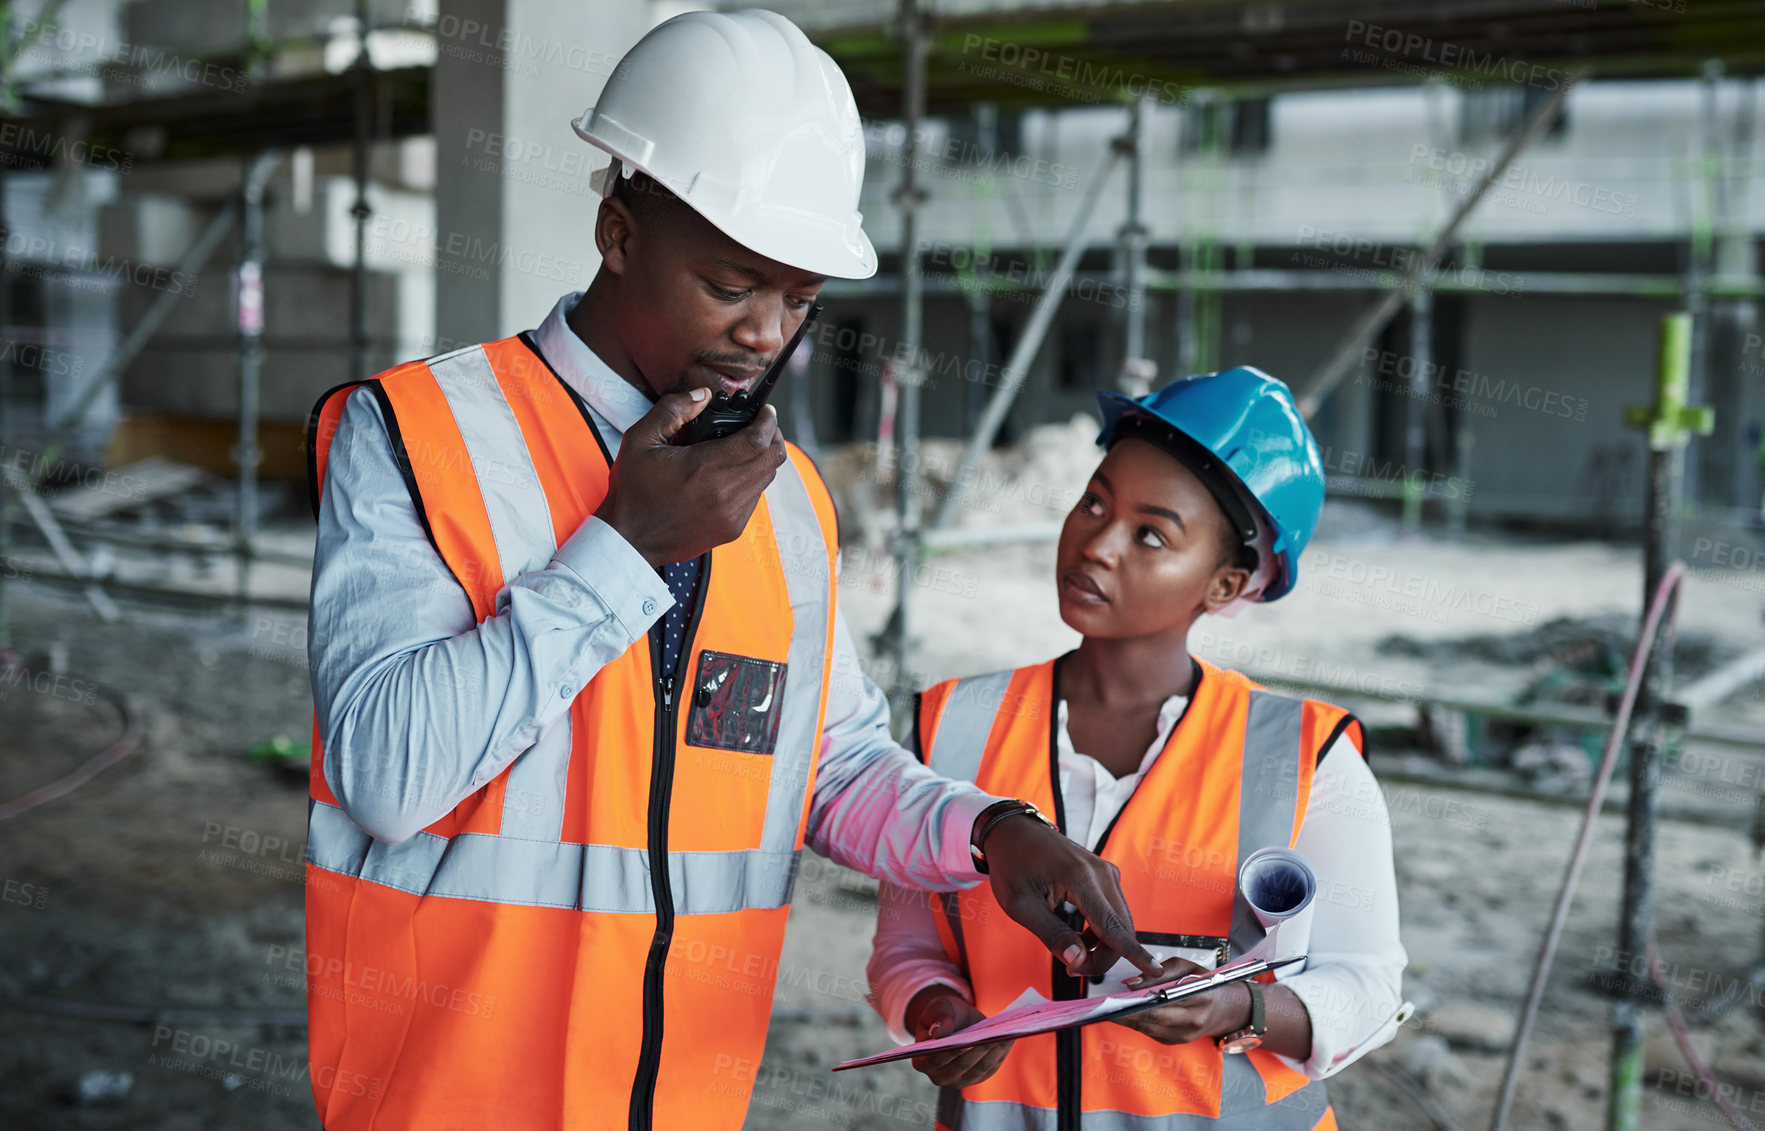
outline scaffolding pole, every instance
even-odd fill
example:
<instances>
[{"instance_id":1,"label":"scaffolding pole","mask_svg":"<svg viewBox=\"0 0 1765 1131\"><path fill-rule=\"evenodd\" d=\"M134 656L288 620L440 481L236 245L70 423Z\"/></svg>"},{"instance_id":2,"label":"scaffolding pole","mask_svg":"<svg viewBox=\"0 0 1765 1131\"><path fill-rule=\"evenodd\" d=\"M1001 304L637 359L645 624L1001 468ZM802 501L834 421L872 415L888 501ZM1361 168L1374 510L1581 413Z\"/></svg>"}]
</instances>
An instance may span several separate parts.
<instances>
[{"instance_id":1,"label":"scaffolding pole","mask_svg":"<svg viewBox=\"0 0 1765 1131\"><path fill-rule=\"evenodd\" d=\"M1366 274L1317 269L1238 268L1228 271L1168 270L1149 266L1146 270L1146 289L1161 292L1224 292L1406 291L1407 278L1397 270ZM1686 291L1685 275L1590 272L1506 271L1500 277L1507 292L1516 295L1573 295L1623 297L1683 302ZM1750 300L1765 298L1765 280L1743 270L1717 276L1708 281L1708 294L1725 299ZM1429 288L1437 294L1492 294L1485 271L1468 266L1431 277ZM840 298L889 296L899 291L898 281L880 277L860 281L829 283L821 294ZM1020 291L1022 280L996 274L976 276L965 285L1001 291ZM959 294L962 286L935 276L921 284L923 295ZM1076 280L1091 280L1092 276L1075 273Z\"/></svg>"},{"instance_id":2,"label":"scaffolding pole","mask_svg":"<svg viewBox=\"0 0 1765 1131\"><path fill-rule=\"evenodd\" d=\"M1412 293L1409 301L1411 373L1409 380L1409 395L1405 407L1405 455L1402 497L1402 520L1404 528L1412 531L1420 527L1428 477L1421 473L1427 457L1426 411L1429 406L1428 384L1431 373L1433 294L1423 281Z\"/></svg>"},{"instance_id":3,"label":"scaffolding pole","mask_svg":"<svg viewBox=\"0 0 1765 1131\"><path fill-rule=\"evenodd\" d=\"M1560 111L1568 94L1587 73L1585 69L1567 77L1551 98L1541 105L1526 124L1510 140L1471 193L1467 195L1427 247L1413 258L1400 286L1380 296L1351 327L1325 362L1314 372L1299 396L1299 409L1306 417L1314 416L1319 406L1347 374L1365 346L1382 329L1418 282L1428 276L1451 243L1458 230L1523 150L1542 134Z\"/></svg>"},{"instance_id":4,"label":"scaffolding pole","mask_svg":"<svg viewBox=\"0 0 1765 1131\"><path fill-rule=\"evenodd\" d=\"M992 357L991 287L970 285L966 288L970 314L970 358L977 372L985 373ZM963 274L963 282L971 284L977 279L972 265L987 261L992 253L991 223L992 201L997 190L993 178L982 175L974 180L975 220L973 234L973 255ZM985 101L974 104L973 111L978 148L991 160L997 147L997 105ZM964 406L963 431L973 430L985 409L985 382L969 382Z\"/></svg>"},{"instance_id":5,"label":"scaffolding pole","mask_svg":"<svg viewBox=\"0 0 1765 1131\"><path fill-rule=\"evenodd\" d=\"M12 575L12 555L13 551L7 478L0 474L0 650L11 645L10 613L7 580ZM10 290L4 249L10 234L6 226L4 171L0 168L0 327L7 326L10 316ZM11 365L9 361L0 365L0 466L10 461L11 421ZM0 88L10 87L4 72L0 72Z\"/></svg>"},{"instance_id":6,"label":"scaffolding pole","mask_svg":"<svg viewBox=\"0 0 1765 1131\"><path fill-rule=\"evenodd\" d=\"M1699 82L1699 125L1696 132L1690 234L1687 260L1684 307L1691 319L1687 364L1688 396L1692 402L1704 402L1708 389L1708 360L1711 338L1709 285L1715 270L1715 236L1721 209L1719 176L1722 143L1718 134L1718 97L1724 65L1718 60L1706 60ZM1695 502L1701 497L1704 476L1697 459L1684 462L1680 488L1685 498Z\"/></svg>"},{"instance_id":7,"label":"scaffolding pole","mask_svg":"<svg viewBox=\"0 0 1765 1131\"><path fill-rule=\"evenodd\" d=\"M932 526L940 530L950 525L965 502L977 463L990 446L1027 376L1028 369L1072 279L1078 262L1086 246L1088 228L1101 192L1115 166L1125 153L1121 138L1110 145L1106 159L1098 165L1072 224L1061 258L1019 338L984 413L969 442Z\"/></svg>"},{"instance_id":8,"label":"scaffolding pole","mask_svg":"<svg viewBox=\"0 0 1765 1131\"><path fill-rule=\"evenodd\" d=\"M1150 96L1143 93L1134 103L1128 133L1129 143L1126 204L1126 215L1118 233L1119 248L1128 298L1125 316L1123 357L1117 380L1118 389L1128 395L1137 397L1148 393L1156 376L1156 363L1146 355L1145 336L1146 264L1149 230L1142 220L1146 180L1145 141L1151 102Z\"/></svg>"},{"instance_id":9,"label":"scaffolding pole","mask_svg":"<svg viewBox=\"0 0 1765 1131\"><path fill-rule=\"evenodd\" d=\"M94 401L107 386L118 378L181 302L186 292L164 288L100 369L88 382L44 445L36 471L30 478L33 486L41 482L41 473L54 465L66 444ZM238 209L228 204L216 215L174 270L185 277L196 277L237 221Z\"/></svg>"},{"instance_id":10,"label":"scaffolding pole","mask_svg":"<svg viewBox=\"0 0 1765 1131\"><path fill-rule=\"evenodd\" d=\"M242 239L239 263L235 275L235 311L239 342L238 441L233 454L239 469L234 538L237 568L237 592L242 604L247 592L257 517L257 468L261 458L258 436L264 317L264 187L278 160L274 154L264 153L253 159L247 170L241 194Z\"/></svg>"},{"instance_id":11,"label":"scaffolding pole","mask_svg":"<svg viewBox=\"0 0 1765 1131\"><path fill-rule=\"evenodd\" d=\"M917 498L919 454L920 394L923 375L919 365L923 326L922 272L917 239L916 212L926 196L917 181L918 137L925 109L926 30L917 0L901 0L900 14L905 68L904 103L905 134L901 179L894 201L901 211L902 303L901 362L896 374L901 390L895 431L897 455L893 469L897 518L894 547L897 589L895 607L882 633L892 668L890 683L897 700L913 692L907 664L910 645L909 603L921 551L919 544L920 513Z\"/></svg>"},{"instance_id":12,"label":"scaffolding pole","mask_svg":"<svg viewBox=\"0 0 1765 1131\"><path fill-rule=\"evenodd\" d=\"M1682 311L1665 317L1661 328L1656 402L1630 409L1628 423L1647 430L1650 468L1643 601L1645 611L1676 553L1687 436L1694 432L1707 434L1714 424L1709 409L1688 406L1693 318ZM1645 668L1630 747L1630 786L1618 952L1624 955L1644 955L1650 935L1653 910L1653 857L1664 732L1663 706L1671 683L1674 622L1669 618ZM1635 1131L1640 1125L1641 1091L1644 1063L1642 1006L1651 996L1648 976L1633 976L1628 962L1622 963L1617 994L1611 1013L1612 1050L1607 1124L1609 1131Z\"/></svg>"},{"instance_id":13,"label":"scaffolding pole","mask_svg":"<svg viewBox=\"0 0 1765 1131\"><path fill-rule=\"evenodd\" d=\"M371 13L371 0L357 0L358 48L352 71L355 87L355 127L352 150L352 169L355 185L355 199L352 211L354 222L354 258L351 292L351 376L357 382L366 381L370 375L368 355L369 345L368 293L369 279L366 257L367 224L372 214L368 201L370 146L374 100L374 74L368 47Z\"/></svg>"}]
</instances>

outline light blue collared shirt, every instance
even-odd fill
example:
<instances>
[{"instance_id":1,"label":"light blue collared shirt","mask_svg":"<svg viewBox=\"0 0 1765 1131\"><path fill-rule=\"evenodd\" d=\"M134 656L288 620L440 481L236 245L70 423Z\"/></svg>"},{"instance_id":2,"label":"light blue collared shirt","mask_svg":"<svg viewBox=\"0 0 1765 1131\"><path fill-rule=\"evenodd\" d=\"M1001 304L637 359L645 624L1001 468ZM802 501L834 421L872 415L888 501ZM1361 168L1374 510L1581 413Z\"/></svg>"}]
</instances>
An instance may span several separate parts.
<instances>
[{"instance_id":1,"label":"light blue collared shirt","mask_svg":"<svg viewBox=\"0 0 1765 1131\"><path fill-rule=\"evenodd\" d=\"M427 537L400 474L378 402L366 388L350 392L328 453L312 581L309 659L326 780L350 820L381 841L403 841L441 817L509 766L567 712L575 693L641 637L674 601L660 575L614 529L592 515L559 546L545 567L507 580L489 617L478 623L468 598ZM970 785L937 777L890 738L886 700L861 669L846 626L837 612L821 757L810 805L807 846L842 864L904 886L948 890L979 881L967 847L973 821L992 798ZM651 408L650 398L612 371L566 324L581 292L562 297L534 336L543 358L584 401L610 452L616 457L624 433Z\"/></svg>"}]
</instances>

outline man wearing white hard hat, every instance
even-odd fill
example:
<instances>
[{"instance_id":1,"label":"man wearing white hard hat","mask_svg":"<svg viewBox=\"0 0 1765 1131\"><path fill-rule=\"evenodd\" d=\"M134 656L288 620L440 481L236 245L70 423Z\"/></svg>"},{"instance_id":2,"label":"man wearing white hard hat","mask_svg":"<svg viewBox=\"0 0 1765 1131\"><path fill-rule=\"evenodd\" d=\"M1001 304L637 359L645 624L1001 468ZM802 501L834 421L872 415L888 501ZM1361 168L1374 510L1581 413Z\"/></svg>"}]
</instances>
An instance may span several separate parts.
<instances>
[{"instance_id":1,"label":"man wearing white hard hat","mask_svg":"<svg viewBox=\"0 0 1765 1131\"><path fill-rule=\"evenodd\" d=\"M625 56L577 132L613 157L592 231L603 265L586 292L564 296L537 330L406 365L325 394L312 412L308 444L317 521L310 656L316 704L307 882L309 1057L315 1100L326 1128L740 1128L761 1056L792 885L803 847L899 885L955 891L989 876L1000 903L1076 973L1102 973L1121 954L1151 972L1113 870L1047 826L1032 806L934 776L889 737L886 701L864 676L836 605L837 527L829 492L803 453L783 441L773 409L689 445L700 415L739 405L803 323L827 277L868 278L877 261L856 209L865 161L860 121L845 77L792 23L770 12L686 13L655 28ZM1050 911L1066 901L1085 914L1083 934Z\"/></svg>"}]
</instances>

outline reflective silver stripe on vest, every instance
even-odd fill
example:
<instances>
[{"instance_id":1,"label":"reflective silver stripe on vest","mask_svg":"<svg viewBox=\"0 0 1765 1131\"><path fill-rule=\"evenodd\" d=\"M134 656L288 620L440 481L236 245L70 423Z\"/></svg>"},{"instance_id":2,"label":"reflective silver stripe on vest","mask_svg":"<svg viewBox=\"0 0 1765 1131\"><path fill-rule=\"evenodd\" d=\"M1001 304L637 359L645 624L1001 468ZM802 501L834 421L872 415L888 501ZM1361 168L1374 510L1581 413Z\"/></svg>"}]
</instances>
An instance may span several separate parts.
<instances>
[{"instance_id":1,"label":"reflective silver stripe on vest","mask_svg":"<svg viewBox=\"0 0 1765 1131\"><path fill-rule=\"evenodd\" d=\"M820 717L829 626L830 563L827 541L805 484L795 464L787 458L765 493L793 619L780 711L777 740L772 757L766 813L759 851L772 857L792 861L792 872L784 879L785 903L794 882L795 849L804 814L804 801L820 742Z\"/></svg>"},{"instance_id":2,"label":"reflective silver stripe on vest","mask_svg":"<svg viewBox=\"0 0 1765 1131\"><path fill-rule=\"evenodd\" d=\"M423 832L397 845L375 842L335 806L314 802L309 817L308 859L316 866L414 894L601 912L654 914L647 848L561 843L572 740L570 715L566 713L510 767L498 835L466 833L448 839ZM795 465L786 463L765 492L793 619L764 827L757 849L722 852L673 852L668 857L676 914L721 914L750 909L775 909L788 905L798 863L797 839L810 775L819 749L820 714L831 615L829 547L806 486ZM548 504L521 430L482 349L472 347L430 364L471 457L505 580L544 566L556 549Z\"/></svg>"},{"instance_id":3,"label":"reflective silver stripe on vest","mask_svg":"<svg viewBox=\"0 0 1765 1131\"><path fill-rule=\"evenodd\" d=\"M927 764L943 777L970 782L975 781L990 733L1014 673L1010 669L961 679L953 687L940 714Z\"/></svg>"},{"instance_id":4,"label":"reflective silver stripe on vest","mask_svg":"<svg viewBox=\"0 0 1765 1131\"><path fill-rule=\"evenodd\" d=\"M1239 862L1264 846L1289 846L1297 797L1303 701L1265 691L1249 691L1240 784L1240 822L1237 846ZM1310 1131L1322 1117L1329 1103L1323 1083L1317 1081L1269 1105L1264 1081L1248 1057L1226 1054L1222 1067L1221 1116L1182 1114L1152 1116L1086 1111L1083 1122L1087 1131ZM1012 673L1006 671L959 681L940 717L930 764L943 775L974 780L985 743ZM1007 1102L968 1102L954 1089L940 1090L939 1122L952 1131L1055 1131L1055 1111ZM1240 893L1235 893L1231 937L1234 950L1241 954L1263 938L1263 930ZM946 920L966 958L960 914Z\"/></svg>"},{"instance_id":5,"label":"reflective silver stripe on vest","mask_svg":"<svg viewBox=\"0 0 1765 1131\"><path fill-rule=\"evenodd\" d=\"M932 748L927 757L927 765L942 776L961 781L975 782L994 723L1014 674L1011 669L959 679L946 698L938 719ZM967 949L959 907L960 893L947 893L940 900L945 918L956 945L962 968L967 971Z\"/></svg>"},{"instance_id":6,"label":"reflective silver stripe on vest","mask_svg":"<svg viewBox=\"0 0 1765 1131\"><path fill-rule=\"evenodd\" d=\"M1237 859L1240 864L1263 847L1289 847L1297 801L1303 709L1303 700L1262 690L1249 690L1241 773ZM1263 939L1266 933L1240 891L1235 891L1230 935L1234 954L1243 954Z\"/></svg>"},{"instance_id":7,"label":"reflective silver stripe on vest","mask_svg":"<svg viewBox=\"0 0 1765 1131\"><path fill-rule=\"evenodd\" d=\"M431 362L430 369L446 400L466 448L494 538L504 582L545 564L557 546L547 501L518 422L483 348L477 347Z\"/></svg>"},{"instance_id":8,"label":"reflective silver stripe on vest","mask_svg":"<svg viewBox=\"0 0 1765 1131\"><path fill-rule=\"evenodd\" d=\"M1311 1131L1323 1117L1329 1105L1324 1083L1314 1082L1274 1102L1253 1110L1240 1110L1217 1117L1185 1113L1156 1116L1086 1110L1083 1115L1084 1131ZM951 1131L1054 1131L1057 1123L1054 1110L1001 1101L963 1102L953 1108L940 1104L939 1121ZM1240 1055L1226 1055L1227 1075L1232 1076L1231 1061L1241 1062L1256 1077L1255 1069Z\"/></svg>"},{"instance_id":9,"label":"reflective silver stripe on vest","mask_svg":"<svg viewBox=\"0 0 1765 1131\"><path fill-rule=\"evenodd\" d=\"M559 536L552 526L548 501L517 419L482 347L473 347L429 363L463 439L488 517L504 582L544 566L556 551ZM568 768L572 745L572 718L567 710L543 737L518 758L510 771L500 828L503 835L555 842L561 838Z\"/></svg>"},{"instance_id":10,"label":"reflective silver stripe on vest","mask_svg":"<svg viewBox=\"0 0 1765 1131\"><path fill-rule=\"evenodd\" d=\"M597 912L654 914L647 849L539 841L469 832L446 838L423 832L397 845L374 841L335 806L314 800L309 820L308 859L315 866L417 895ZM754 850L669 853L670 874L677 914L720 914L743 910L780 908L787 905L797 857Z\"/></svg>"}]
</instances>

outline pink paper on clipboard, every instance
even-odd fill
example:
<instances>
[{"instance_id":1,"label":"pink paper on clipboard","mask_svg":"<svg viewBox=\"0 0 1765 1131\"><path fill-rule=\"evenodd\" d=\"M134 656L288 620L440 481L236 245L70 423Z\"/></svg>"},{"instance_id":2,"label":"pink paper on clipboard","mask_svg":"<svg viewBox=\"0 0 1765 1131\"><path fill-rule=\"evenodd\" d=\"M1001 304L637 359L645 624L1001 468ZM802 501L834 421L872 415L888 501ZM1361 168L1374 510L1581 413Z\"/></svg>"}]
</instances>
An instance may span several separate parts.
<instances>
[{"instance_id":1,"label":"pink paper on clipboard","mask_svg":"<svg viewBox=\"0 0 1765 1131\"><path fill-rule=\"evenodd\" d=\"M1013 1004L993 1016L948 1036L919 1042L836 1065L833 1071L857 1068L998 1041L1009 1040L1104 1021L1167 1004L1297 962L1303 957L1271 961L1248 955L1235 962L1170 985L1089 999L1050 1002L1032 989L1026 989Z\"/></svg>"}]
</instances>

